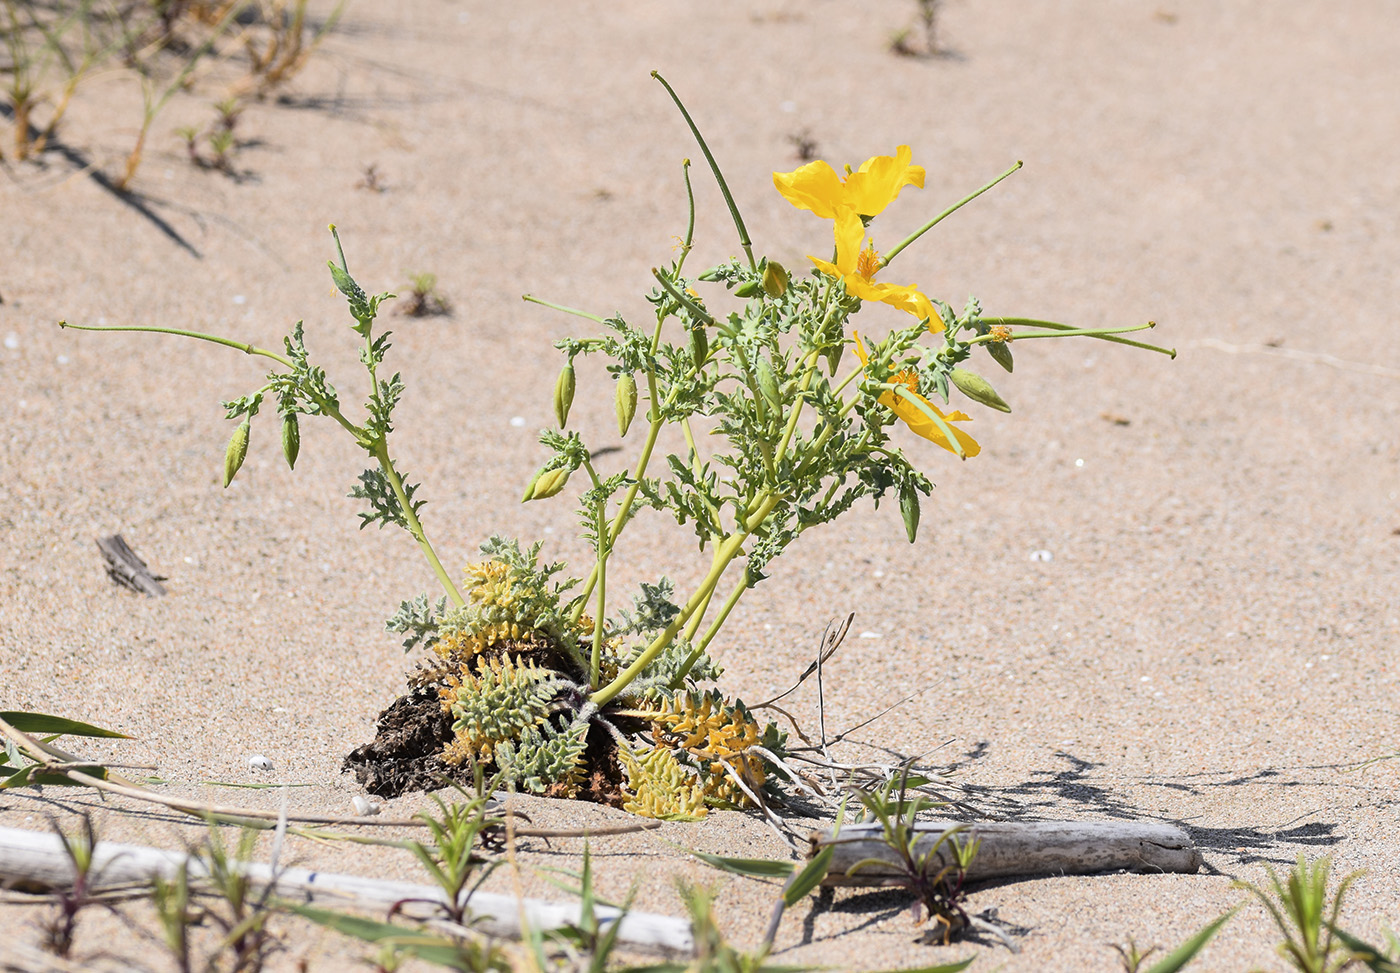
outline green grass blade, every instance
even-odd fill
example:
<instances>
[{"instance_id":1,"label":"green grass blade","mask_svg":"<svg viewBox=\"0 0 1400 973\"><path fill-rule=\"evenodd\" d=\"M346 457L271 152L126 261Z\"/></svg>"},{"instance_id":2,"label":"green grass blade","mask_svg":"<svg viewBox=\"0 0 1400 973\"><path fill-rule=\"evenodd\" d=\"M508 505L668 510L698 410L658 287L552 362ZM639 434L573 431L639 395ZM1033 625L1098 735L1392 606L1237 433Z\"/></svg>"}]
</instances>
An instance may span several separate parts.
<instances>
[{"instance_id":1,"label":"green grass blade","mask_svg":"<svg viewBox=\"0 0 1400 973\"><path fill-rule=\"evenodd\" d=\"M802 899L817 886L828 873L834 853L834 847L829 845L812 858L802 870L794 874L784 889L783 900L786 906L790 908Z\"/></svg>"},{"instance_id":2,"label":"green grass blade","mask_svg":"<svg viewBox=\"0 0 1400 973\"><path fill-rule=\"evenodd\" d=\"M688 853L717 869L741 876L763 879L770 878L786 878L791 876L796 867L794 862L765 859L738 858L715 855L688 849Z\"/></svg>"},{"instance_id":3,"label":"green grass blade","mask_svg":"<svg viewBox=\"0 0 1400 973\"><path fill-rule=\"evenodd\" d=\"M1241 907L1237 906L1209 923L1149 968L1145 973L1177 973L1197 954L1225 923L1233 917Z\"/></svg>"},{"instance_id":4,"label":"green grass blade","mask_svg":"<svg viewBox=\"0 0 1400 973\"><path fill-rule=\"evenodd\" d=\"M83 722L45 714L25 712L0 711L0 719L21 732L66 735L101 738L133 739L128 735Z\"/></svg>"}]
</instances>

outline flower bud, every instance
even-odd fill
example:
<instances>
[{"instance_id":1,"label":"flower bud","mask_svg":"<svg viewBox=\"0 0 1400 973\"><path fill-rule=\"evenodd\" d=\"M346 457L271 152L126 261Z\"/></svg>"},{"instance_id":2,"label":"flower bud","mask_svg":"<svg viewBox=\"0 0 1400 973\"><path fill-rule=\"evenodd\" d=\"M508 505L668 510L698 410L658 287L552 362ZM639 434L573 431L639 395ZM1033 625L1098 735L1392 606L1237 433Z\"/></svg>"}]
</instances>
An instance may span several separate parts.
<instances>
[{"instance_id":1,"label":"flower bud","mask_svg":"<svg viewBox=\"0 0 1400 973\"><path fill-rule=\"evenodd\" d=\"M299 455L300 441L299 423L297 413L293 412L288 412L283 414L281 437L283 452L290 469L294 469L295 463Z\"/></svg>"},{"instance_id":2,"label":"flower bud","mask_svg":"<svg viewBox=\"0 0 1400 973\"><path fill-rule=\"evenodd\" d=\"M1014 365L1011 348L1005 341L993 341L986 346L990 357L1000 365L1006 372L1011 373Z\"/></svg>"},{"instance_id":3,"label":"flower bud","mask_svg":"<svg viewBox=\"0 0 1400 973\"><path fill-rule=\"evenodd\" d=\"M917 490L912 483L906 482L900 488L900 507L908 539L911 544L915 542L920 518L920 500Z\"/></svg>"},{"instance_id":4,"label":"flower bud","mask_svg":"<svg viewBox=\"0 0 1400 973\"><path fill-rule=\"evenodd\" d=\"M575 370L571 360L564 367L557 378L554 394L554 407L557 420L561 429L566 426L569 413L574 398L576 383Z\"/></svg>"},{"instance_id":5,"label":"flower bud","mask_svg":"<svg viewBox=\"0 0 1400 973\"><path fill-rule=\"evenodd\" d=\"M957 388L970 398L979 403L1002 412L1011 412L1011 408L996 392L989 382L981 376L969 370L956 367L949 372L949 377Z\"/></svg>"},{"instance_id":6,"label":"flower bud","mask_svg":"<svg viewBox=\"0 0 1400 973\"><path fill-rule=\"evenodd\" d=\"M567 483L572 471L565 467L540 472L531 482L522 498L522 502L533 500L549 498L559 493Z\"/></svg>"},{"instance_id":7,"label":"flower bud","mask_svg":"<svg viewBox=\"0 0 1400 973\"><path fill-rule=\"evenodd\" d=\"M775 299L781 297L786 292L789 281L788 271L780 263L771 260L766 263L762 278L762 287L767 296Z\"/></svg>"},{"instance_id":8,"label":"flower bud","mask_svg":"<svg viewBox=\"0 0 1400 973\"><path fill-rule=\"evenodd\" d=\"M619 435L624 438L635 415L638 398L638 392L636 382L631 372L623 372L618 377L615 393L615 410L618 426Z\"/></svg>"},{"instance_id":9,"label":"flower bud","mask_svg":"<svg viewBox=\"0 0 1400 973\"><path fill-rule=\"evenodd\" d=\"M237 427L229 442L226 450L223 485L226 489L230 484L243 463L247 453L250 434L250 420L246 419Z\"/></svg>"},{"instance_id":10,"label":"flower bud","mask_svg":"<svg viewBox=\"0 0 1400 973\"><path fill-rule=\"evenodd\" d=\"M749 298L757 295L761 286L759 281L753 280L748 280L736 287L734 291L735 296L743 298Z\"/></svg>"},{"instance_id":11,"label":"flower bud","mask_svg":"<svg viewBox=\"0 0 1400 973\"><path fill-rule=\"evenodd\" d=\"M696 368L701 368L708 356L709 346L707 335L703 327L696 327L691 329L689 339L689 346L692 358Z\"/></svg>"},{"instance_id":12,"label":"flower bud","mask_svg":"<svg viewBox=\"0 0 1400 973\"><path fill-rule=\"evenodd\" d=\"M782 402L778 382L771 366L766 358L759 356L755 368L759 388L769 406L776 412L781 412Z\"/></svg>"}]
</instances>

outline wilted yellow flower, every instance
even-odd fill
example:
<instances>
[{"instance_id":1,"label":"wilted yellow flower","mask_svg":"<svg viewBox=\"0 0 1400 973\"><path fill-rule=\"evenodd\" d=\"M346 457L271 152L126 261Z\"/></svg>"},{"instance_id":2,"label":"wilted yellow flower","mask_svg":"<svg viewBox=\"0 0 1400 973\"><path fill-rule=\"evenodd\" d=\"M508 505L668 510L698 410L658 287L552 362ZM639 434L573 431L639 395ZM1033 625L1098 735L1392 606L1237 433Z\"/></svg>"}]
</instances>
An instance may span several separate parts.
<instances>
[{"instance_id":1,"label":"wilted yellow flower","mask_svg":"<svg viewBox=\"0 0 1400 973\"><path fill-rule=\"evenodd\" d=\"M916 434L954 453L959 452L950 442L942 428L913 403L887 390L880 395L878 401L892 411ZM892 383L904 385L909 392L935 414L949 423L971 421L970 417L961 411L946 413L918 392L917 376L910 372L903 372L890 378ZM980 451L979 444L963 431L949 426L962 450L965 457L976 456ZM863 366L868 364L869 356L857 333L854 344L856 353Z\"/></svg>"},{"instance_id":2,"label":"wilted yellow flower","mask_svg":"<svg viewBox=\"0 0 1400 973\"><path fill-rule=\"evenodd\" d=\"M925 176L924 167L910 165L912 151L908 145L898 146L896 156L878 156L867 160L854 173L848 169L844 179L825 161L815 161L788 173L773 173L773 180L777 190L797 208L809 210L824 218L834 219L843 208L866 218L876 216L893 201L905 184L923 188Z\"/></svg>"}]
</instances>

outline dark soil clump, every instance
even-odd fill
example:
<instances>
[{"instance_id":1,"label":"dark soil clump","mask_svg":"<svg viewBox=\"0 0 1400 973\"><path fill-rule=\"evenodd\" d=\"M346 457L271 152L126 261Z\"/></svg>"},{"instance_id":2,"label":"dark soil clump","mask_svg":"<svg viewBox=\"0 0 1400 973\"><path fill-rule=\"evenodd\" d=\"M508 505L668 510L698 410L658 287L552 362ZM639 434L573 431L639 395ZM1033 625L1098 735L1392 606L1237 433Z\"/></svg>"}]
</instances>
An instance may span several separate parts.
<instances>
[{"instance_id":1,"label":"dark soil clump","mask_svg":"<svg viewBox=\"0 0 1400 973\"><path fill-rule=\"evenodd\" d=\"M342 770L352 773L369 794L392 799L411 791L433 791L441 788L448 779L470 786L472 782L469 768L450 766L439 757L443 749L453 738L452 718L443 708L436 691L419 689L399 698L379 715L375 740L353 750L343 761Z\"/></svg>"}]
</instances>

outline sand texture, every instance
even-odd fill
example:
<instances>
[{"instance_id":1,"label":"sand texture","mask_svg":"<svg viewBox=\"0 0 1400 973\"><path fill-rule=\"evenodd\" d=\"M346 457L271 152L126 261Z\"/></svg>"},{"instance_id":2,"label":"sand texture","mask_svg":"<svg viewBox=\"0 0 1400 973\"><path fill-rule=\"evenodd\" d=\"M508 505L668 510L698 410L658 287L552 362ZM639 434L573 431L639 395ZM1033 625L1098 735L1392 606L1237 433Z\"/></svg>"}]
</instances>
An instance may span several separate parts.
<instances>
[{"instance_id":1,"label":"sand texture","mask_svg":"<svg viewBox=\"0 0 1400 973\"><path fill-rule=\"evenodd\" d=\"M220 489L228 424L217 403L254 390L265 369L233 350L167 336L60 332L56 321L191 327L274 348L297 320L349 402L362 398L355 337L325 267L337 223L351 268L370 290L404 290L411 274L436 273L449 315L383 318L395 332L390 362L409 382L393 448L423 485L425 523L454 573L493 532L546 541L546 555L588 567L570 502L517 503L543 452L560 339L592 325L520 300L522 294L636 319L687 218L681 159L695 159L697 269L739 252L732 223L688 130L649 70L661 70L687 104L726 173L758 250L798 270L830 247L829 226L774 193L770 172L796 168L795 135L838 167L909 144L929 178L880 217L876 243L886 246L1020 158L1026 168L900 255L900 275L960 308L971 293L991 312L1097 327L1152 321L1177 360L1089 340L1017 344L1015 374L996 377L1012 415L971 408L983 454L966 462L908 438L937 485L912 548L893 504L868 505L800 542L746 600L717 646L725 690L755 700L785 689L810 660L827 622L857 612L849 639L824 671L826 726L842 731L917 689L927 690L852 736L847 755L887 761L927 752L971 806L1009 817L1168 820L1189 829L1207 862L1199 875L1096 875L985 883L969 900L1015 930L1019 956L994 941L922 946L902 895L846 890L791 910L774 960L865 971L977 957L973 971L1118 970L1111 942L1173 945L1244 897L1230 885L1307 854L1368 871L1350 893L1346 925L1368 939L1400 921L1400 760L1356 765L1400 750L1400 359L1395 343L1400 291L1400 26L1393 3L950 0L942 18L946 58L899 58L888 52L889 32L913 21L914 5L892 2L358 2L283 98L252 103L240 120L239 180L189 165L174 129L208 120L220 79L177 97L158 119L131 198L114 196L91 173L116 171L140 121L140 92L115 73L81 88L61 137L72 152L0 165L0 709L59 713L131 734L131 741L70 747L152 770L169 794L276 808L277 793L207 784L287 781L293 812L348 815L359 786L339 766L401 689L410 660L382 619L435 581L402 531L359 530L348 492L364 458L329 424L306 421L296 473L287 471L268 415L234 486ZM738 945L758 944L774 889L707 869L686 848L752 857L788 854L759 817L718 811L703 821L591 842L601 894L679 916L672 876L717 883L720 924ZM110 839L179 848L203 829L161 809L55 788L0 791L0 825L40 830L90 811ZM702 572L690 533L653 515L632 526L617 590L663 573L692 584ZM1228 924L1190 970L1282 969L1268 916L1254 903ZM423 870L401 850L293 840L288 859L298 866L423 882ZM171 969L136 926L93 913L77 953ZM168 597L147 599L109 582L93 539L119 532L166 582ZM303 926L275 969L349 970L373 950ZM611 383L593 364L580 369L575 422L613 444ZM582 841L523 839L526 892L562 898L532 867L577 867ZM532 798L519 804L541 828L633 821L621 810ZM37 944L41 907L0 903L0 942ZM816 726L817 693L811 682L788 700L805 727ZM408 818L431 803L420 793L388 802L384 814ZM900 315L874 306L860 318L878 332ZM250 772L249 755L266 754L275 770ZM359 186L374 165L382 192Z\"/></svg>"}]
</instances>

